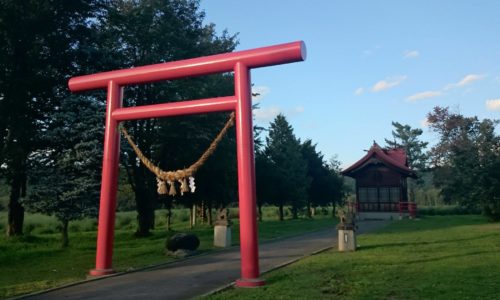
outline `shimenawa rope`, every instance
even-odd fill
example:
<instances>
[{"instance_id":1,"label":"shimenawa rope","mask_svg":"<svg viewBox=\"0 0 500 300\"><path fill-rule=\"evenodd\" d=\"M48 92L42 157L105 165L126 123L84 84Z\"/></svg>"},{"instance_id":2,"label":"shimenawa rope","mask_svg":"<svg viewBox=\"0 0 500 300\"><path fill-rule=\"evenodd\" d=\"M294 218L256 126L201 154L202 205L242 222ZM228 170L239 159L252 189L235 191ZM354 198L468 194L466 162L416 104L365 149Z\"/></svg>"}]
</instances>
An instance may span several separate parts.
<instances>
[{"instance_id":1,"label":"shimenawa rope","mask_svg":"<svg viewBox=\"0 0 500 300\"><path fill-rule=\"evenodd\" d=\"M157 190L159 194L167 194L167 188L166 184L168 183L170 187L168 194L174 197L177 193L175 185L177 181L180 185L180 189L181 195L186 192L194 192L195 188L194 179L194 175L198 170L214 152L220 142L230 127L234 125L235 114L233 112L223 128L198 160L189 167L185 169L173 171L165 171L157 166L146 157L135 143L124 127L120 125L120 130L140 160L150 171L156 175L158 186ZM187 181L189 178L189 186Z\"/></svg>"}]
</instances>

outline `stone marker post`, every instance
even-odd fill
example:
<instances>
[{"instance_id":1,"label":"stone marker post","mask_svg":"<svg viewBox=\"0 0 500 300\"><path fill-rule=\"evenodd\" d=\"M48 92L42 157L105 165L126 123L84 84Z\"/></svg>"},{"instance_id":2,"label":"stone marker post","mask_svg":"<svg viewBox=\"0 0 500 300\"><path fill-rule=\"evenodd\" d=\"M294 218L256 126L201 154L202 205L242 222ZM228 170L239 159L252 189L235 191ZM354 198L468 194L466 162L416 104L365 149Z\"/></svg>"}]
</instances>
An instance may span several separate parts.
<instances>
[{"instance_id":1,"label":"stone marker post","mask_svg":"<svg viewBox=\"0 0 500 300\"><path fill-rule=\"evenodd\" d=\"M218 210L217 217L214 228L214 247L231 247L231 226L232 222L229 219L229 210L226 208L222 208Z\"/></svg>"},{"instance_id":2,"label":"stone marker post","mask_svg":"<svg viewBox=\"0 0 500 300\"><path fill-rule=\"evenodd\" d=\"M356 226L354 222L354 213L350 212L346 213L340 209L339 214L340 222L337 226L338 232L338 247L339 251L343 252L348 251L356 251L356 236L355 234Z\"/></svg>"}]
</instances>

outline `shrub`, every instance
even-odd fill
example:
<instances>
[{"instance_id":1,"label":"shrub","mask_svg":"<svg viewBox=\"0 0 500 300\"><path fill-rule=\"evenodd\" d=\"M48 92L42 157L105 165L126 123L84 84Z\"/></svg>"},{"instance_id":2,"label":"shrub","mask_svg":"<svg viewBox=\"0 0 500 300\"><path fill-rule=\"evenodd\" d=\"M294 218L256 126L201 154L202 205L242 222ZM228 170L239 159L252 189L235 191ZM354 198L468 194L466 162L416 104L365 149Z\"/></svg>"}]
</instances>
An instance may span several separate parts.
<instances>
[{"instance_id":1,"label":"shrub","mask_svg":"<svg viewBox=\"0 0 500 300\"><path fill-rule=\"evenodd\" d=\"M461 206L449 205L451 206L424 207L419 207L418 210L418 214L421 215L462 215L477 214L481 214L481 212L479 208L469 208Z\"/></svg>"}]
</instances>

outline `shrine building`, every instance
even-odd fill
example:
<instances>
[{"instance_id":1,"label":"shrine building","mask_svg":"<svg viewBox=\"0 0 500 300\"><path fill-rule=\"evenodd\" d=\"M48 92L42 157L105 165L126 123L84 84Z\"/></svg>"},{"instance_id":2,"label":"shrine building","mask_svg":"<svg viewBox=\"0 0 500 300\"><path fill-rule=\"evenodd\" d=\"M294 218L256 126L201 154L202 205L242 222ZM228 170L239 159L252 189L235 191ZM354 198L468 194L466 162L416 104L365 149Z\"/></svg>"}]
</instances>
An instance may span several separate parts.
<instances>
[{"instance_id":1,"label":"shrine building","mask_svg":"<svg viewBox=\"0 0 500 300\"><path fill-rule=\"evenodd\" d=\"M360 219L394 219L408 216L415 217L416 213L416 204L408 200L407 177L416 178L415 170L409 169L405 150L400 148L394 149L383 149L375 141L364 157L346 169L342 171L342 175L351 177L355 179L355 187L356 199L354 205L356 211Z\"/></svg>"}]
</instances>

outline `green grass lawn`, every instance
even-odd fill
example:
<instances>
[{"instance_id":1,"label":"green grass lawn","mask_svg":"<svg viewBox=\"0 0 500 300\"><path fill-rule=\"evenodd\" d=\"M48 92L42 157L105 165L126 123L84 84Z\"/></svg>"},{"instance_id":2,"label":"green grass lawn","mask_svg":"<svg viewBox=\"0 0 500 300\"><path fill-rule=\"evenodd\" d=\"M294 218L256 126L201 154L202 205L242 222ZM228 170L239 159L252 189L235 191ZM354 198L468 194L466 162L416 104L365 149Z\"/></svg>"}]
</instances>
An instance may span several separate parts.
<instances>
[{"instance_id":1,"label":"green grass lawn","mask_svg":"<svg viewBox=\"0 0 500 300\"><path fill-rule=\"evenodd\" d=\"M57 229L58 223L54 218L38 214L26 214L25 229L27 233L24 237L8 238L0 234L0 298L10 297L45 289L85 279L89 270L94 267L95 257L96 231L96 219L88 219L70 223L70 246L64 250L60 246L60 234ZM161 210L157 211L156 228L151 236L144 238L137 238L133 235L136 226L135 219L135 212L117 213L113 261L116 271L124 271L151 265L173 261L172 257L165 255L164 245L168 234L179 232L193 232L200 238L200 253L213 250L213 228L206 225L199 225L190 231L188 227L189 211L180 209L174 211L173 232L169 233L165 230L165 211ZM288 236L336 225L331 215L319 215L313 220L306 219L288 220L279 223L274 216L277 208L267 207L264 215L265 221L259 224L259 237L261 241ZM238 220L234 220L233 233L233 244L239 244ZM0 222L5 227L5 213L1 213Z\"/></svg>"},{"instance_id":2,"label":"green grass lawn","mask_svg":"<svg viewBox=\"0 0 500 300\"><path fill-rule=\"evenodd\" d=\"M209 297L211 299L500 299L500 223L487 223L482 216L431 216L418 220L406 220L393 222L390 226L379 232L358 236L359 251L351 253L342 253L332 250L304 259L289 266L264 275L267 285L256 289L243 289L233 288Z\"/></svg>"}]
</instances>

